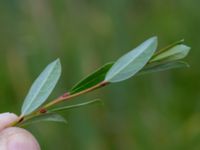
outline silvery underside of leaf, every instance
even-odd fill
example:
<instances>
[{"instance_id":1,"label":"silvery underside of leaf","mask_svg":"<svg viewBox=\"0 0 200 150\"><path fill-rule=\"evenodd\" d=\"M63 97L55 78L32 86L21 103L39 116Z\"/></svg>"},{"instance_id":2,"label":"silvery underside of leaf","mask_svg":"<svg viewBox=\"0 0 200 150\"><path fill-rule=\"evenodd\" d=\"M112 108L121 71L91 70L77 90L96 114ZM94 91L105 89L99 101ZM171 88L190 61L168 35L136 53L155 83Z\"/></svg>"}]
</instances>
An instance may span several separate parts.
<instances>
[{"instance_id":1,"label":"silvery underside of leaf","mask_svg":"<svg viewBox=\"0 0 200 150\"><path fill-rule=\"evenodd\" d=\"M35 110L43 104L51 93L55 86L61 74L61 66L59 58L46 67L44 70L35 81L31 87L26 97L21 110L22 115L26 115L29 114Z\"/></svg>"},{"instance_id":2,"label":"silvery underside of leaf","mask_svg":"<svg viewBox=\"0 0 200 150\"><path fill-rule=\"evenodd\" d=\"M127 79L133 76L144 67L154 53L157 47L157 37L152 37L141 44L137 47L120 58L119 58L108 72L106 75L105 81L111 82L119 82Z\"/></svg>"}]
</instances>

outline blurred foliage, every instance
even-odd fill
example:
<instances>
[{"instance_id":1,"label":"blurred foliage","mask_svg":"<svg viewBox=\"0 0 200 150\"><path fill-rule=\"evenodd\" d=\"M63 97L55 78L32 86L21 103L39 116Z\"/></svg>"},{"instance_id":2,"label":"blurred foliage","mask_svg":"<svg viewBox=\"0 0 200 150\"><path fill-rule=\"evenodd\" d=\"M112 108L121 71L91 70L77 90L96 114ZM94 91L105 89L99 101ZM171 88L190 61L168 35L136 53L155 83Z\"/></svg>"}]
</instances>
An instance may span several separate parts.
<instances>
[{"instance_id":1,"label":"blurred foliage","mask_svg":"<svg viewBox=\"0 0 200 150\"><path fill-rule=\"evenodd\" d=\"M199 36L200 16L199 8L200 4L200 0L167 0L165 1L155 0L64 0L4 0L0 2L0 84L0 112L11 111L19 114L21 104L31 84L37 76L47 64L56 58L60 56L63 66L63 73L59 84L50 99L52 99L70 88L75 82L84 77L106 62L114 60L146 39L154 35L159 37L160 48L175 41L185 38L186 43L193 48L187 60L192 66L188 69L180 69L132 78L128 82L111 85L111 86L66 103L66 105L81 102L95 98L100 98L104 101L105 105L94 105L64 113L65 117L68 118L69 124L65 125L52 123L42 123L30 126L29 129L36 137L44 150L64 150L68 149L79 150L167 150L200 150L200 72L199 66L200 48Z\"/></svg>"}]
</instances>

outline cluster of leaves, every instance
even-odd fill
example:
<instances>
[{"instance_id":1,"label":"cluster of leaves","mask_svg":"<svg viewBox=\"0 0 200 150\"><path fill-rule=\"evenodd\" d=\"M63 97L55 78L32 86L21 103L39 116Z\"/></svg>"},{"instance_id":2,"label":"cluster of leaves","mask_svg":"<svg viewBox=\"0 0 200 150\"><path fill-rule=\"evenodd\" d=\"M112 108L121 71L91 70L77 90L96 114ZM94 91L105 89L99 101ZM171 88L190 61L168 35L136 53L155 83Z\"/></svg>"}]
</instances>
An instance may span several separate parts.
<instances>
[{"instance_id":1,"label":"cluster of leaves","mask_svg":"<svg viewBox=\"0 0 200 150\"><path fill-rule=\"evenodd\" d=\"M49 102L45 105L43 105L53 90L61 74L61 66L59 58L53 62L46 67L33 84L29 91L28 95L26 97L21 110L21 114L17 121L16 121L10 125L14 126L16 125L21 126L27 124L43 121L50 121L67 122L64 118L58 114L58 112L94 103L99 102L99 100L94 100L69 106L65 106L57 108L52 109L51 107L59 103L80 95L90 92L94 90L112 83L120 82L136 75L141 75L149 73L167 70L177 68L186 67L190 66L186 62L180 61L182 59L187 56L190 49L191 48L183 44L183 40L174 43L161 50L156 51L157 47L157 37L152 37L145 41L137 47L121 57L115 62L111 62L106 64L90 75L82 80L72 87L70 91L66 93L54 100Z\"/></svg>"}]
</instances>

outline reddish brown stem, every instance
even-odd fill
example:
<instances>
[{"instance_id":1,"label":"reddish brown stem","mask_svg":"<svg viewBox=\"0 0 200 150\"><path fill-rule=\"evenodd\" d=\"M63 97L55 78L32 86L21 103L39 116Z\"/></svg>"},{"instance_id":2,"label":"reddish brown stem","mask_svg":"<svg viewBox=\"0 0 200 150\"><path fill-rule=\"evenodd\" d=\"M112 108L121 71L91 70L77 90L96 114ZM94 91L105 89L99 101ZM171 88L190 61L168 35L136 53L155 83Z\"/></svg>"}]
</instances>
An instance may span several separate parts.
<instances>
[{"instance_id":1,"label":"reddish brown stem","mask_svg":"<svg viewBox=\"0 0 200 150\"><path fill-rule=\"evenodd\" d=\"M65 93L61 96L45 105L45 106L34 112L26 116L21 116L17 119L19 120L17 120L8 126L15 126L22 122L25 118L26 119L33 117L33 116L46 113L48 108L59 103L70 99L81 95L95 90L101 87L103 87L107 85L108 84L110 83L108 82L104 81L94 86L80 92L76 93L70 95L70 93Z\"/></svg>"},{"instance_id":2,"label":"reddish brown stem","mask_svg":"<svg viewBox=\"0 0 200 150\"><path fill-rule=\"evenodd\" d=\"M66 93L62 96L61 96L58 98L52 101L43 107L45 109L46 109L54 105L63 101L66 101L67 100L78 96L92 91L104 86L110 83L108 82L106 82L104 81L92 87L77 93L70 95L70 93Z\"/></svg>"}]
</instances>

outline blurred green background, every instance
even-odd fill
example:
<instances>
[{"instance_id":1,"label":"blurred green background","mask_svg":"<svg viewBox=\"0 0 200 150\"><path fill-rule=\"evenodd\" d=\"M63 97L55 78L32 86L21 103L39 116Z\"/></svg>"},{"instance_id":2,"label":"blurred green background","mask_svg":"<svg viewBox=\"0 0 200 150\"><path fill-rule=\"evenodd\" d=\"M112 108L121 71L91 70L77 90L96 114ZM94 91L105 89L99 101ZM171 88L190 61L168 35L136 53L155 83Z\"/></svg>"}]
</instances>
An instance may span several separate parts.
<instances>
[{"instance_id":1,"label":"blurred green background","mask_svg":"<svg viewBox=\"0 0 200 150\"><path fill-rule=\"evenodd\" d=\"M65 104L66 105L77 103L97 98L101 98L105 104L103 106L98 104L85 107L62 113L69 121L68 125L53 123L41 123L29 126L28 128L36 137L40 143L43 150L135 150L200 150L200 71L199 67L200 47L199 37L200 33L200 12L199 8L200 4L200 0L168 0L164 1L156 0L4 0L0 2L0 112L10 111L19 114L21 105L26 94L31 84L47 64L59 57L62 62L63 71L61 79L53 93L49 98L50 100L69 89L73 84L93 71L100 66L109 61L115 60L120 56L135 47L149 37L156 35L159 37L159 47L163 47L173 42L184 38L186 44L192 47L191 53L186 59L192 66L188 69L180 69L159 73L136 77L122 83L114 84L108 87L83 96Z\"/></svg>"}]
</instances>

